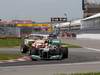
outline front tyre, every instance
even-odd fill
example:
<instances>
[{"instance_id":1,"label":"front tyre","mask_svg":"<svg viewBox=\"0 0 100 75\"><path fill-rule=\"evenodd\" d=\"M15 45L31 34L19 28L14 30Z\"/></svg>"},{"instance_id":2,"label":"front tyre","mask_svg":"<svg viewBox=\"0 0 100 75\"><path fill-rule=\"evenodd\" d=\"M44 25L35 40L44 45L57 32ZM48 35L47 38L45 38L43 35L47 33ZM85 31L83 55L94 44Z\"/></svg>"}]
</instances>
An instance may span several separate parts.
<instances>
[{"instance_id":1,"label":"front tyre","mask_svg":"<svg viewBox=\"0 0 100 75\"><path fill-rule=\"evenodd\" d=\"M28 47L25 45L20 49L21 53L25 53L25 54L29 51L29 47Z\"/></svg>"},{"instance_id":2,"label":"front tyre","mask_svg":"<svg viewBox=\"0 0 100 75\"><path fill-rule=\"evenodd\" d=\"M30 55L36 55L37 51L37 49L35 48L31 48L30 51Z\"/></svg>"}]
</instances>

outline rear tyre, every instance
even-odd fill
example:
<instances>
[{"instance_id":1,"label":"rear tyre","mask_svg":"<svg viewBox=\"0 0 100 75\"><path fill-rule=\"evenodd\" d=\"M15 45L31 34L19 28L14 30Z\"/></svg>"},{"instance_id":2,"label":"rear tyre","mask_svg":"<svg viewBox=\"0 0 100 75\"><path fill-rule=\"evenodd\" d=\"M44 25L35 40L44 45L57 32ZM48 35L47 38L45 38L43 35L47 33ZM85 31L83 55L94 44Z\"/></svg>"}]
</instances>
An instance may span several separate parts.
<instances>
[{"instance_id":1,"label":"rear tyre","mask_svg":"<svg viewBox=\"0 0 100 75\"><path fill-rule=\"evenodd\" d=\"M68 58L68 47L63 47L62 49L63 57L61 58Z\"/></svg>"}]
</instances>

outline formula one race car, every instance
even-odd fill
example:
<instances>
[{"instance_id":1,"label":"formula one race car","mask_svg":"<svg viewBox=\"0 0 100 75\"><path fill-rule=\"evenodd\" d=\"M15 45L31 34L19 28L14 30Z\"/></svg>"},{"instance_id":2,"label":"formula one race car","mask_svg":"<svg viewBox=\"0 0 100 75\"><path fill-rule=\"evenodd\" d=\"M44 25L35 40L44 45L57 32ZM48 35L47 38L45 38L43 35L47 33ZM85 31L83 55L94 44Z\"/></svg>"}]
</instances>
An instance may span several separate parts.
<instances>
[{"instance_id":1,"label":"formula one race car","mask_svg":"<svg viewBox=\"0 0 100 75\"><path fill-rule=\"evenodd\" d=\"M56 39L51 37L50 35L33 34L24 39L23 44L21 47L22 47L21 50L22 53L26 53L27 55L27 53L31 56L32 60L47 59L59 59L68 58L68 48L67 47L63 47L61 44L61 40L57 39L56 37Z\"/></svg>"}]
</instances>

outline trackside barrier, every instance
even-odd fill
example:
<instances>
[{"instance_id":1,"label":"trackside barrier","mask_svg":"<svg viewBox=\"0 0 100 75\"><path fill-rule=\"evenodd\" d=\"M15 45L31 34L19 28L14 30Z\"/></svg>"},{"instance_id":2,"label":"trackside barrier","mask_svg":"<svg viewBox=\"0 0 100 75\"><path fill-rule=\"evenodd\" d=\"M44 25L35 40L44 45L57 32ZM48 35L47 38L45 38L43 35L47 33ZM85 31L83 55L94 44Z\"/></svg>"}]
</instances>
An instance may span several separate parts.
<instances>
[{"instance_id":1,"label":"trackside barrier","mask_svg":"<svg viewBox=\"0 0 100 75\"><path fill-rule=\"evenodd\" d=\"M60 34L59 37L69 39L75 39L76 38L76 34L71 32L64 32Z\"/></svg>"}]
</instances>

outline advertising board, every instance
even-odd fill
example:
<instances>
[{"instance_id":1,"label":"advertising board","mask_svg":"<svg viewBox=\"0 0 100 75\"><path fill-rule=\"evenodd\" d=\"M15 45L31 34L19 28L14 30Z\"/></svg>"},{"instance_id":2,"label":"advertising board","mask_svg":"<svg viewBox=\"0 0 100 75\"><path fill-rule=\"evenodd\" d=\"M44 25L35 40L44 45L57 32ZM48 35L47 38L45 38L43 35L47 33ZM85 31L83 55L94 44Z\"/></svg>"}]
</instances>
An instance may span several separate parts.
<instances>
[{"instance_id":1,"label":"advertising board","mask_svg":"<svg viewBox=\"0 0 100 75\"><path fill-rule=\"evenodd\" d=\"M17 24L15 25L21 29L21 33L22 35L25 34L29 34L39 32L37 33L41 32L44 33L48 32L46 33L52 32L52 25L50 24Z\"/></svg>"}]
</instances>

